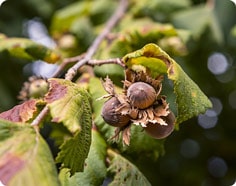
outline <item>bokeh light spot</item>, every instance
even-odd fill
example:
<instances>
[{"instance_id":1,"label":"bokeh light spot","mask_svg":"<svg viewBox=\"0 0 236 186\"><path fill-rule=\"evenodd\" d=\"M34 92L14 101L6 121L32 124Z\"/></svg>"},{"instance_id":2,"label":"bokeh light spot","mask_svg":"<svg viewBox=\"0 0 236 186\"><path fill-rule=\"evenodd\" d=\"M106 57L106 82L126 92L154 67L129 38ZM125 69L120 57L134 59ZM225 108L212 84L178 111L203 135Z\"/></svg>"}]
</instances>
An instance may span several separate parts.
<instances>
[{"instance_id":1,"label":"bokeh light spot","mask_svg":"<svg viewBox=\"0 0 236 186\"><path fill-rule=\"evenodd\" d=\"M213 74L217 75L222 74L226 71L228 67L228 63L227 59L223 54L219 53L215 53L211 55L208 59L208 68Z\"/></svg>"},{"instance_id":2,"label":"bokeh light spot","mask_svg":"<svg viewBox=\"0 0 236 186\"><path fill-rule=\"evenodd\" d=\"M0 0L0 7L4 1L5 3L5 0Z\"/></svg>"},{"instance_id":3,"label":"bokeh light spot","mask_svg":"<svg viewBox=\"0 0 236 186\"><path fill-rule=\"evenodd\" d=\"M220 99L213 97L210 98L210 99L212 103L212 108L207 110L205 114L200 114L198 117L198 123L202 128L207 129L215 127L215 126L217 123L218 119L218 115L222 112L223 106L221 101L220 100Z\"/></svg>"},{"instance_id":4,"label":"bokeh light spot","mask_svg":"<svg viewBox=\"0 0 236 186\"><path fill-rule=\"evenodd\" d=\"M187 139L183 141L181 145L180 152L185 158L193 158L197 156L198 156L198 155L200 151L200 147L198 143L194 140L190 139Z\"/></svg>"},{"instance_id":5,"label":"bokeh light spot","mask_svg":"<svg viewBox=\"0 0 236 186\"><path fill-rule=\"evenodd\" d=\"M200 114L198 117L198 122L201 127L205 129L207 129L215 127L216 123L217 125L218 117L215 111L213 110L207 110L205 114Z\"/></svg>"},{"instance_id":6,"label":"bokeh light spot","mask_svg":"<svg viewBox=\"0 0 236 186\"><path fill-rule=\"evenodd\" d=\"M231 186L236 186L236 178L235 181Z\"/></svg>"},{"instance_id":7,"label":"bokeh light spot","mask_svg":"<svg viewBox=\"0 0 236 186\"><path fill-rule=\"evenodd\" d=\"M213 110L218 116L220 114L223 108L222 102L220 101L221 100L215 97L211 97L210 99L212 103L213 107L212 105L212 109L209 110Z\"/></svg>"},{"instance_id":8,"label":"bokeh light spot","mask_svg":"<svg viewBox=\"0 0 236 186\"><path fill-rule=\"evenodd\" d=\"M209 159L208 164L208 170L211 175L217 178L219 178L224 177L227 172L228 168L227 164L226 163L222 158L218 157L213 157Z\"/></svg>"}]
</instances>

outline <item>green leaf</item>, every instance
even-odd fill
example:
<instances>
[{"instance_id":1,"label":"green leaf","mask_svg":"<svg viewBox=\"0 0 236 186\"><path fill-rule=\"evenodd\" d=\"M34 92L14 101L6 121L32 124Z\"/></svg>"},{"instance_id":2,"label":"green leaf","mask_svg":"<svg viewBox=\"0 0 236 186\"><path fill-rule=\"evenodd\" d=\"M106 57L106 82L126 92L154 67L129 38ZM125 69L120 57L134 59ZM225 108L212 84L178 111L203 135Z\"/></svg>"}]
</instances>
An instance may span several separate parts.
<instances>
[{"instance_id":1,"label":"green leaf","mask_svg":"<svg viewBox=\"0 0 236 186\"><path fill-rule=\"evenodd\" d=\"M168 54L164 52L161 48L154 44L146 44L143 48L132 53L126 55L123 59L128 67L136 71L140 71L141 70L146 71L150 71L152 76L155 77L160 74L167 74L168 78L174 82L174 92L176 95L176 100L178 115L176 121L176 125L188 119L198 115L205 112L205 111L212 106L210 101L200 89L187 75L182 69Z\"/></svg>"},{"instance_id":2,"label":"green leaf","mask_svg":"<svg viewBox=\"0 0 236 186\"><path fill-rule=\"evenodd\" d=\"M103 105L106 100L105 99L99 100L97 100L108 93L104 90L104 89L101 83L101 80L97 78L90 78L89 87L89 91L91 95L92 99L92 105L94 116L94 122L99 129L99 130L104 136L107 140L113 136L115 128L105 123L102 117L101 116L101 112Z\"/></svg>"},{"instance_id":3,"label":"green leaf","mask_svg":"<svg viewBox=\"0 0 236 186\"><path fill-rule=\"evenodd\" d=\"M169 1L163 0L144 0L140 1L136 1L135 7L134 5L132 8L132 10L137 17L143 16L147 16L151 17L155 20L161 22L168 22L169 19L171 15L172 14L177 11L188 8L191 5L189 0L182 0L178 1L174 0L167 0Z\"/></svg>"},{"instance_id":4,"label":"green leaf","mask_svg":"<svg viewBox=\"0 0 236 186\"><path fill-rule=\"evenodd\" d=\"M104 59L114 57L120 57L126 55L126 54L139 49L145 45L149 43L154 42L159 45L167 51L173 55L181 56L186 54L187 50L184 44L179 35L179 31L170 24L161 24L154 21L148 18L142 18L135 20L127 16L126 19L122 20L120 28L120 32L113 38L112 42L108 41L101 46L103 48L98 51L97 58L102 58Z\"/></svg>"},{"instance_id":5,"label":"green leaf","mask_svg":"<svg viewBox=\"0 0 236 186\"><path fill-rule=\"evenodd\" d=\"M76 173L72 176L70 178L70 174L68 170L68 169L65 168L60 171L59 177L62 184L62 186L74 186L95 185L102 185L102 183L106 176L106 167L105 163L106 153L106 144L104 140L101 136L96 130L92 130L92 140L91 147L89 152L88 157L85 162L85 167L83 172Z\"/></svg>"},{"instance_id":6,"label":"green leaf","mask_svg":"<svg viewBox=\"0 0 236 186\"><path fill-rule=\"evenodd\" d=\"M48 93L45 98L46 103L47 102L50 109L50 112L54 122L62 122L68 129L72 133L74 133L80 130L80 129L83 124L81 119L85 116L89 116L91 112L89 105L90 103L90 99L89 95L86 90L82 89L78 85L67 80L53 78L48 80L50 88ZM91 126L91 122L89 118L89 123Z\"/></svg>"},{"instance_id":7,"label":"green leaf","mask_svg":"<svg viewBox=\"0 0 236 186\"><path fill-rule=\"evenodd\" d=\"M84 163L86 158L87 158L91 142L91 125L89 125L90 121L89 121L84 118L82 118L82 123L83 123L81 131L76 133L75 136L67 140L60 146L60 150L61 150L56 158L57 163L62 163L62 168L69 168L71 175L73 175L77 172L83 171L84 169ZM87 117L89 116L84 116Z\"/></svg>"},{"instance_id":8,"label":"green leaf","mask_svg":"<svg viewBox=\"0 0 236 186\"><path fill-rule=\"evenodd\" d=\"M223 43L223 34L220 27L219 23L213 8L208 8L210 7L203 5L199 5L201 6L196 6L190 9L186 9L185 11L180 11L173 15L172 23L177 27L180 28L190 30L193 35L195 38L199 38L204 31L208 27L210 28L210 32L207 32L212 36L213 36L215 40L219 43Z\"/></svg>"},{"instance_id":9,"label":"green leaf","mask_svg":"<svg viewBox=\"0 0 236 186\"><path fill-rule=\"evenodd\" d=\"M99 77L105 78L105 77L109 76L110 80L111 78L113 82L118 85L121 85L121 79L124 79L124 70L121 66L114 64L104 64L106 65L99 66L95 66L94 69L95 74Z\"/></svg>"},{"instance_id":10,"label":"green leaf","mask_svg":"<svg viewBox=\"0 0 236 186\"><path fill-rule=\"evenodd\" d=\"M158 156L164 155L164 141L166 140L158 140L151 137L144 131L142 127L134 125L131 128L130 146L124 146L121 141L119 148L126 153L131 154L135 155L133 156L139 155L143 157L141 158L150 158L155 160L160 157Z\"/></svg>"},{"instance_id":11,"label":"green leaf","mask_svg":"<svg viewBox=\"0 0 236 186\"><path fill-rule=\"evenodd\" d=\"M109 172L114 175L113 181L109 184L109 186L126 185L143 185L147 186L151 185L144 175L140 172L138 168L129 161L120 155L113 151L109 149L108 151L108 155L111 160L110 165L108 168L108 172Z\"/></svg>"},{"instance_id":12,"label":"green leaf","mask_svg":"<svg viewBox=\"0 0 236 186\"><path fill-rule=\"evenodd\" d=\"M67 128L74 136L63 143L60 148L61 150L58 154L56 161L62 163L62 167L69 168L72 175L76 172L83 171L84 166L84 162L87 157L89 150L91 142L91 132L92 116L90 104L90 98L86 90L80 88L78 85L67 80L53 78L49 80L50 89L45 99L48 104L54 122L62 122Z\"/></svg>"},{"instance_id":13,"label":"green leaf","mask_svg":"<svg viewBox=\"0 0 236 186\"><path fill-rule=\"evenodd\" d=\"M53 17L51 27L51 31L54 36L59 36L57 35L62 34L68 31L73 24L78 19L86 15L89 9L89 4L91 4L92 3L83 1L81 2L77 2L65 7L66 8L61 9L57 11L56 12Z\"/></svg>"},{"instance_id":14,"label":"green leaf","mask_svg":"<svg viewBox=\"0 0 236 186\"><path fill-rule=\"evenodd\" d=\"M40 183L41 186L60 186L59 182L56 169L53 158L49 149L46 143L43 139L39 133L38 133L31 127L22 123L20 125L7 121L0 120L0 135L1 133L0 142L0 178L1 182L5 185L14 186L37 185Z\"/></svg>"},{"instance_id":15,"label":"green leaf","mask_svg":"<svg viewBox=\"0 0 236 186\"><path fill-rule=\"evenodd\" d=\"M107 20L117 5L117 3L112 1L106 0L101 0L99 1L82 1L76 2L57 11L56 12L53 17L52 22L51 31L54 36L57 37L62 34L73 31L76 26L78 26L77 22L80 22L80 19L83 19L88 16L91 21L91 24L95 24L94 25L102 23ZM85 26L87 25L82 25Z\"/></svg>"},{"instance_id":16,"label":"green leaf","mask_svg":"<svg viewBox=\"0 0 236 186\"><path fill-rule=\"evenodd\" d=\"M10 55L14 57L19 58L30 60L37 60L39 59L49 63L53 63L57 62L60 58L59 54L52 50L48 48L29 39L21 38L9 38L5 37L7 38L0 38L0 53L6 52Z\"/></svg>"}]
</instances>

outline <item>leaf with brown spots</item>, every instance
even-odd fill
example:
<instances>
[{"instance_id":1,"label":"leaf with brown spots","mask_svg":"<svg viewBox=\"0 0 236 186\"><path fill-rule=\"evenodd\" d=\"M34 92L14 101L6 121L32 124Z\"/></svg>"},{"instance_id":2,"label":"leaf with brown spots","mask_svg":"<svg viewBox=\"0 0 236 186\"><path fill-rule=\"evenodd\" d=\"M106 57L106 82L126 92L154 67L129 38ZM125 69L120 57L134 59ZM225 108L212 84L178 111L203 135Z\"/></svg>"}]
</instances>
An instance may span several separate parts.
<instances>
[{"instance_id":1,"label":"leaf with brown spots","mask_svg":"<svg viewBox=\"0 0 236 186\"><path fill-rule=\"evenodd\" d=\"M88 154L91 142L91 137L92 115L90 103L90 97L87 91L79 87L78 85L67 80L54 78L49 80L50 89L47 95L46 94L45 100L48 104L50 111L52 117L54 122L62 122L73 135L73 137L66 140L60 147L61 150L58 154L56 161L62 163L62 167L69 168L72 175L76 172L83 171L85 159L86 159Z\"/></svg>"},{"instance_id":2,"label":"leaf with brown spots","mask_svg":"<svg viewBox=\"0 0 236 186\"><path fill-rule=\"evenodd\" d=\"M26 122L32 119L35 113L37 113L38 109L37 108L37 104L42 103L42 101L34 99L26 101L25 102L19 105L18 105L7 111L0 113L0 118L11 121L16 122Z\"/></svg>"},{"instance_id":3,"label":"leaf with brown spots","mask_svg":"<svg viewBox=\"0 0 236 186\"><path fill-rule=\"evenodd\" d=\"M0 179L2 184L10 186L40 185L41 186L58 186L60 185L58 180L56 168L52 155L48 146L40 134L35 131L32 127L23 123L20 126L12 122L4 120L0 120ZM4 137L1 135L4 134Z\"/></svg>"},{"instance_id":4,"label":"leaf with brown spots","mask_svg":"<svg viewBox=\"0 0 236 186\"><path fill-rule=\"evenodd\" d=\"M48 80L50 88L48 93L45 97L45 101L47 102L50 109L51 116L53 117L52 121L55 122L61 122L68 128L70 132L75 133L81 129L81 120L82 116L84 113L85 104L90 104L89 101L89 96L86 90L80 88L78 85L67 80L53 78Z\"/></svg>"},{"instance_id":5,"label":"leaf with brown spots","mask_svg":"<svg viewBox=\"0 0 236 186\"><path fill-rule=\"evenodd\" d=\"M125 185L140 185L151 186L151 185L147 179L139 170L136 166L122 156L115 152L110 149L108 149L108 157L110 161L110 164L108 168L108 172L115 176L114 177L111 183L109 183L110 186Z\"/></svg>"}]
</instances>

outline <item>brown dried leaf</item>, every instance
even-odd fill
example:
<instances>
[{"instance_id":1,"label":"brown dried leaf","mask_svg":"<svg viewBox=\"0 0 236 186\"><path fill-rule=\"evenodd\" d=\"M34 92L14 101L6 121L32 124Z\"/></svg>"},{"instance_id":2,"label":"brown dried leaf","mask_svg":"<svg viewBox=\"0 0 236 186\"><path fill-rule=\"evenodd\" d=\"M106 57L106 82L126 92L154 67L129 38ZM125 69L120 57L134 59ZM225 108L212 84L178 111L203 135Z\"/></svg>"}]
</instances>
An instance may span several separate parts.
<instances>
[{"instance_id":1,"label":"brown dried leaf","mask_svg":"<svg viewBox=\"0 0 236 186\"><path fill-rule=\"evenodd\" d=\"M130 126L126 127L122 132L122 138L123 142L125 145L129 145L130 143L130 138L131 134L130 130Z\"/></svg>"},{"instance_id":2,"label":"brown dried leaf","mask_svg":"<svg viewBox=\"0 0 236 186\"><path fill-rule=\"evenodd\" d=\"M146 110L148 117L149 120L154 120L154 117L153 108L149 108Z\"/></svg>"},{"instance_id":3,"label":"brown dried leaf","mask_svg":"<svg viewBox=\"0 0 236 186\"><path fill-rule=\"evenodd\" d=\"M137 119L139 111L139 110L135 108L131 108L129 112L129 116L133 119Z\"/></svg>"},{"instance_id":4,"label":"brown dried leaf","mask_svg":"<svg viewBox=\"0 0 236 186\"><path fill-rule=\"evenodd\" d=\"M102 81L102 84L105 90L111 95L115 95L115 91L113 83L109 77L107 76L105 79L105 81Z\"/></svg>"},{"instance_id":5,"label":"brown dried leaf","mask_svg":"<svg viewBox=\"0 0 236 186\"><path fill-rule=\"evenodd\" d=\"M126 96L122 94L118 94L120 95L116 95L116 97L119 101L121 104L117 107L116 112L118 112L123 115L128 115L130 111L131 108L130 105L127 100Z\"/></svg>"},{"instance_id":6,"label":"brown dried leaf","mask_svg":"<svg viewBox=\"0 0 236 186\"><path fill-rule=\"evenodd\" d=\"M137 125L141 125L142 127L146 127L146 125L149 121L148 114L144 111L146 110L139 110L138 117L137 119L131 121L133 122L133 123Z\"/></svg>"},{"instance_id":7,"label":"brown dried leaf","mask_svg":"<svg viewBox=\"0 0 236 186\"><path fill-rule=\"evenodd\" d=\"M155 117L154 120L149 120L150 123L158 124L163 125L169 125L160 117Z\"/></svg>"},{"instance_id":8,"label":"brown dried leaf","mask_svg":"<svg viewBox=\"0 0 236 186\"><path fill-rule=\"evenodd\" d=\"M45 100L47 103L51 103L63 97L64 97L67 92L67 86L60 83L55 79L51 79L50 82L50 88L48 94L46 95Z\"/></svg>"},{"instance_id":9,"label":"brown dried leaf","mask_svg":"<svg viewBox=\"0 0 236 186\"><path fill-rule=\"evenodd\" d=\"M25 102L19 105L18 105L7 111L0 113L0 118L14 122L26 122L33 118L34 115L37 111L37 104L41 101L34 99L26 101Z\"/></svg>"},{"instance_id":10,"label":"brown dried leaf","mask_svg":"<svg viewBox=\"0 0 236 186\"><path fill-rule=\"evenodd\" d=\"M154 115L158 117L162 116L166 116L170 113L169 109L169 105L166 101L164 97L162 97L159 101L158 99L159 103L159 104L155 106L154 111Z\"/></svg>"}]
</instances>

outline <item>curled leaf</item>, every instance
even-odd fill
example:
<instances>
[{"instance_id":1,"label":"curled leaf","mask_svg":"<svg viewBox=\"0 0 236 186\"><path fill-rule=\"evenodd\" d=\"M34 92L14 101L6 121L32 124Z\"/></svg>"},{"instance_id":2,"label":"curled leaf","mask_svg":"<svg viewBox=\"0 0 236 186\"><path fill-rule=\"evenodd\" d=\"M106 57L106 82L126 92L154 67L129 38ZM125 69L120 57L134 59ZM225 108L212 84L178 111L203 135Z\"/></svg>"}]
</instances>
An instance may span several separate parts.
<instances>
[{"instance_id":1,"label":"curled leaf","mask_svg":"<svg viewBox=\"0 0 236 186\"><path fill-rule=\"evenodd\" d=\"M38 111L37 108L37 104L41 101L39 100L33 99L31 100L25 101L25 102L19 105L18 105L7 111L0 113L0 118L14 122L26 122L33 118L34 114Z\"/></svg>"},{"instance_id":2,"label":"curled leaf","mask_svg":"<svg viewBox=\"0 0 236 186\"><path fill-rule=\"evenodd\" d=\"M174 92L176 95L176 101L178 114L176 122L178 124L186 120L205 112L209 108L211 107L211 102L195 83L191 80L178 64L166 53L159 47L154 44L147 44L141 49L127 55L122 58L127 66L127 67L135 71L149 71L153 77L163 74L167 74L168 79L172 80L174 83Z\"/></svg>"},{"instance_id":3,"label":"curled leaf","mask_svg":"<svg viewBox=\"0 0 236 186\"><path fill-rule=\"evenodd\" d=\"M29 39L21 38L10 38L4 37L6 38L1 38L0 47L0 53L5 52L14 57L30 60L37 60L39 59L49 63L53 63L57 62L60 58L60 55L55 51L33 41Z\"/></svg>"}]
</instances>

